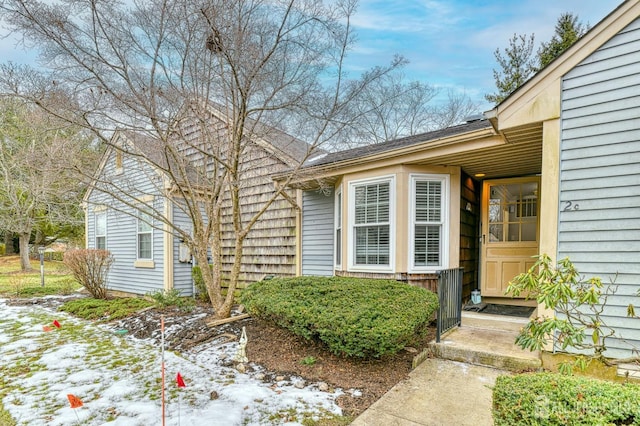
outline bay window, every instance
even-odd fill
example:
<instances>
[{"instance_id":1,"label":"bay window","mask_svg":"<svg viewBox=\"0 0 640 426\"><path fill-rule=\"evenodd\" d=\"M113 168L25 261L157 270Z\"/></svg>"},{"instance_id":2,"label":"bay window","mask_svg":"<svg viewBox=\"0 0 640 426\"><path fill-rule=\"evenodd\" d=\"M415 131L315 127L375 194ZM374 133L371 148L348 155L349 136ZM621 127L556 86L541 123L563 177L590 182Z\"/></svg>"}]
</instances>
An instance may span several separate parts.
<instances>
[{"instance_id":1,"label":"bay window","mask_svg":"<svg viewBox=\"0 0 640 426\"><path fill-rule=\"evenodd\" d=\"M447 197L448 177L435 175L411 175L411 192L412 208L410 214L410 242L411 246L410 265L412 270L431 270L444 267L447 262L447 246L446 242L448 233L447 211L446 207L448 202Z\"/></svg>"},{"instance_id":2,"label":"bay window","mask_svg":"<svg viewBox=\"0 0 640 426\"><path fill-rule=\"evenodd\" d=\"M356 268L365 266L369 269L389 269L392 265L392 238L393 232L391 199L393 199L393 179L388 179L360 183L355 182L350 185L350 192L352 219L351 265Z\"/></svg>"}]
</instances>

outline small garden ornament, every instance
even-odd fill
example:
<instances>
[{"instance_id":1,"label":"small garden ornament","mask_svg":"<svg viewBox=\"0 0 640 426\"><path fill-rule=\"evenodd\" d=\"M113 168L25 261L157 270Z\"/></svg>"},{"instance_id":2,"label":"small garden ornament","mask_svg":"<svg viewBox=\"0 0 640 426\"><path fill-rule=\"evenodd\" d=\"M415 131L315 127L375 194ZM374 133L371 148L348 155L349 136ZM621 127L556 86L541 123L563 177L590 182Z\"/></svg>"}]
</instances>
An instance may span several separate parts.
<instances>
[{"instance_id":1,"label":"small garden ornament","mask_svg":"<svg viewBox=\"0 0 640 426\"><path fill-rule=\"evenodd\" d=\"M243 326L241 336L239 342L238 350L234 357L234 361L238 363L245 363L249 361L246 355L246 346L248 341L245 328Z\"/></svg>"}]
</instances>

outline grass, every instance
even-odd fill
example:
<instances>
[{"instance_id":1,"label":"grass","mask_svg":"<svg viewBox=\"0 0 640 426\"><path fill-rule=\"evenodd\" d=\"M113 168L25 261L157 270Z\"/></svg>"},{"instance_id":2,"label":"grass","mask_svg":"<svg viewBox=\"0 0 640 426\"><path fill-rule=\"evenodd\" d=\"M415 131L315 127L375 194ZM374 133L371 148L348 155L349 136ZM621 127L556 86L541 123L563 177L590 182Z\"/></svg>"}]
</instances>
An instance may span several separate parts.
<instances>
[{"instance_id":1,"label":"grass","mask_svg":"<svg viewBox=\"0 0 640 426\"><path fill-rule=\"evenodd\" d=\"M97 399L107 390L111 382L103 380L107 375L106 371L112 371L114 376L124 376L134 381L138 378L145 382L154 377L156 360L158 353L157 348L150 346L130 344L125 340L113 337L113 334L81 320L67 318L62 323L62 329L36 335L32 338L37 344L27 350L23 346L8 350L3 356L7 356L7 360L0 365L0 402L9 394L22 396L7 403L11 405L42 405L44 400L51 410L48 414L53 414L66 406L66 402L56 399L52 400L50 386L55 386L55 380L51 382L40 374L45 371L55 377L63 377L83 369L99 372L98 376L84 378L82 385L91 388L92 394L84 394L85 402ZM50 324L55 317L50 313L25 312L23 321L8 321L0 322L0 331L10 337L8 343L33 335L33 324ZM77 349L77 365L73 367L58 366L46 356L68 344L73 344ZM140 390L135 387L131 390L134 400L154 397L159 391L159 387L152 384ZM0 425L12 426L18 424L0 403ZM109 414L99 413L101 424L107 421ZM28 379L34 382L25 387L21 385Z\"/></svg>"},{"instance_id":2,"label":"grass","mask_svg":"<svg viewBox=\"0 0 640 426\"><path fill-rule=\"evenodd\" d=\"M142 298L122 298L105 300L101 299L85 298L67 302L59 309L83 319L92 320L111 321L127 317L136 312L149 307L155 306L155 303Z\"/></svg>"},{"instance_id":3,"label":"grass","mask_svg":"<svg viewBox=\"0 0 640 426\"><path fill-rule=\"evenodd\" d=\"M6 410L4 408L1 401L0 402L0 425L7 426L14 426L17 424L16 423Z\"/></svg>"},{"instance_id":4,"label":"grass","mask_svg":"<svg viewBox=\"0 0 640 426\"><path fill-rule=\"evenodd\" d=\"M39 261L31 260L32 272L22 272L20 268L20 261L18 256L2 256L0 259L0 297L35 297L49 295L60 295L69 294L81 287L80 286L62 262L44 261L44 278L45 285L41 287L41 278Z\"/></svg>"}]
</instances>

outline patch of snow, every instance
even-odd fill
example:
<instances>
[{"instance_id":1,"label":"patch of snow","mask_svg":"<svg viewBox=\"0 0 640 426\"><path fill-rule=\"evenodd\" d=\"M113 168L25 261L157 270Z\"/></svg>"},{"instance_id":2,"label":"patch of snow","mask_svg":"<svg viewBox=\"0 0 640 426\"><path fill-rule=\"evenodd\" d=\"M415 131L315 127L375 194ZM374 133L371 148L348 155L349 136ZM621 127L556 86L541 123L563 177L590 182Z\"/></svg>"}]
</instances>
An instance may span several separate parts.
<instances>
[{"instance_id":1,"label":"patch of snow","mask_svg":"<svg viewBox=\"0 0 640 426\"><path fill-rule=\"evenodd\" d=\"M125 426L160 424L162 411L160 402L161 378L161 349L148 340L114 336L112 330L39 306L10 306L0 298L0 365L12 390L2 400L4 407L19 424L60 426L75 424ZM294 377L277 384L267 383L260 379L264 374L261 368L253 365L250 373L243 374L224 364L238 351L237 341L221 344L214 341L196 347L192 350L182 354L164 351L166 406L166 425L225 425L300 424L303 413L319 418L324 413L341 414L334 400L343 393L339 390L333 393L321 392L314 383L298 389L293 384L300 379ZM55 316L64 325L47 333L42 330L43 318ZM66 394L73 394L82 400L84 406L71 409ZM186 388L178 388L174 380L178 371L186 381ZM300 413L297 419L286 416L290 412ZM218 399L210 398L213 392Z\"/></svg>"}]
</instances>

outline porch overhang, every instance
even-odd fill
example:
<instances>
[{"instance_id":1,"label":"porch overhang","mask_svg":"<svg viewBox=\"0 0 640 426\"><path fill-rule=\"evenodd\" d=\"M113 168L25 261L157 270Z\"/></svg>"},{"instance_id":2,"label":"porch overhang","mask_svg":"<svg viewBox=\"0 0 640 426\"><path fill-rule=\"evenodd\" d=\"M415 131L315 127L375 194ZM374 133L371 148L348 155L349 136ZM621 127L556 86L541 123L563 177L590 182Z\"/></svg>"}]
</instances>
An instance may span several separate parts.
<instances>
[{"instance_id":1,"label":"porch overhang","mask_svg":"<svg viewBox=\"0 0 640 426\"><path fill-rule=\"evenodd\" d=\"M514 129L500 134L490 127L481 130L436 141L430 141L397 149L359 157L313 167L305 167L291 173L284 173L273 177L277 181L298 189L309 190L332 186L344 175L397 165L454 166L459 167L470 175L485 178L496 178L539 174L541 170L542 156L542 122L538 124Z\"/></svg>"}]
</instances>

